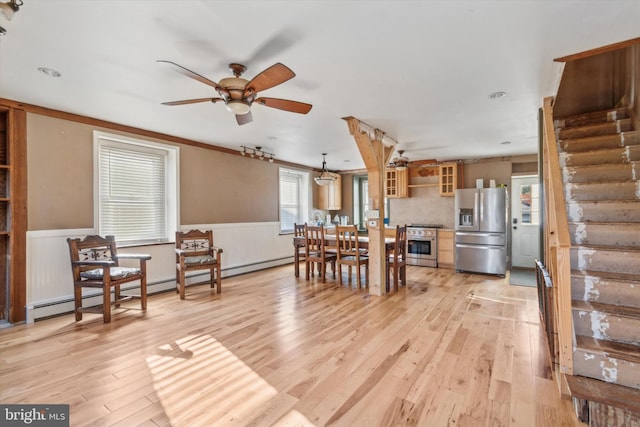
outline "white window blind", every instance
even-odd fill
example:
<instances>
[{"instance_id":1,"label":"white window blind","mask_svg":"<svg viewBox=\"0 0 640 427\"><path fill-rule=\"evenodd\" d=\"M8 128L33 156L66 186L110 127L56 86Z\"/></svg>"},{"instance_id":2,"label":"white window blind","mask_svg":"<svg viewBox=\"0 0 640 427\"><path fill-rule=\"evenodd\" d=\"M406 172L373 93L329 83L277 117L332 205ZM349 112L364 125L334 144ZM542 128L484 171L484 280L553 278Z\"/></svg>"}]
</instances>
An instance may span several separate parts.
<instances>
[{"instance_id":1,"label":"white window blind","mask_svg":"<svg viewBox=\"0 0 640 427\"><path fill-rule=\"evenodd\" d=\"M99 171L98 186L99 203L98 232L102 235L115 235L117 243L144 243L169 241L171 231L176 229L174 205L175 182L171 168L171 153L165 149L112 140L107 138L98 138L98 167Z\"/></svg>"},{"instance_id":2,"label":"white window blind","mask_svg":"<svg viewBox=\"0 0 640 427\"><path fill-rule=\"evenodd\" d=\"M282 233L293 232L295 223L304 223L307 216L309 199L308 194L308 172L303 172L281 168L279 176L279 185L280 227Z\"/></svg>"}]
</instances>

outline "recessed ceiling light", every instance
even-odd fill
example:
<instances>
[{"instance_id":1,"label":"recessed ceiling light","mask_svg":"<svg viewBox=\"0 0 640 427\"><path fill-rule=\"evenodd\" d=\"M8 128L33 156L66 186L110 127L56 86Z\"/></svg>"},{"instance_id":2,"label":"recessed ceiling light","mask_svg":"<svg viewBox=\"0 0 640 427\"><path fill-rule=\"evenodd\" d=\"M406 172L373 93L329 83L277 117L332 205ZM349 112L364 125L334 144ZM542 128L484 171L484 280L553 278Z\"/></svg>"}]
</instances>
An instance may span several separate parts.
<instances>
[{"instance_id":1,"label":"recessed ceiling light","mask_svg":"<svg viewBox=\"0 0 640 427\"><path fill-rule=\"evenodd\" d=\"M61 75L62 74L58 71L50 68L44 67L39 67L38 70L39 71L44 74L51 77L60 77Z\"/></svg>"},{"instance_id":2,"label":"recessed ceiling light","mask_svg":"<svg viewBox=\"0 0 640 427\"><path fill-rule=\"evenodd\" d=\"M489 97L491 99L497 99L505 97L507 94L506 92L502 91L498 91L490 94Z\"/></svg>"},{"instance_id":3,"label":"recessed ceiling light","mask_svg":"<svg viewBox=\"0 0 640 427\"><path fill-rule=\"evenodd\" d=\"M511 144L511 141L504 141L499 144L503 145L507 145Z\"/></svg>"}]
</instances>

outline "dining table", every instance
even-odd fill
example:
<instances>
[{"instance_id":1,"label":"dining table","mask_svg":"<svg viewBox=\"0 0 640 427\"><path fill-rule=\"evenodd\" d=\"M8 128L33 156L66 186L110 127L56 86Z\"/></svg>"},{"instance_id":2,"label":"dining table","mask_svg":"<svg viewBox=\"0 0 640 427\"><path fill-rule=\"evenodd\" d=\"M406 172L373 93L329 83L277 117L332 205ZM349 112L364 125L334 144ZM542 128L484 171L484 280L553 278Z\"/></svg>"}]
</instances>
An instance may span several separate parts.
<instances>
[{"instance_id":1,"label":"dining table","mask_svg":"<svg viewBox=\"0 0 640 427\"><path fill-rule=\"evenodd\" d=\"M294 252L294 271L295 277L299 277L300 249L305 247L306 243L306 236L296 236L293 238ZM385 251L385 264L388 259L390 253L392 253L395 247L395 237L384 237ZM325 245L328 247L332 247L337 248L337 235L333 234L325 234ZM369 236L365 235L357 235L359 248L367 250L369 247Z\"/></svg>"}]
</instances>

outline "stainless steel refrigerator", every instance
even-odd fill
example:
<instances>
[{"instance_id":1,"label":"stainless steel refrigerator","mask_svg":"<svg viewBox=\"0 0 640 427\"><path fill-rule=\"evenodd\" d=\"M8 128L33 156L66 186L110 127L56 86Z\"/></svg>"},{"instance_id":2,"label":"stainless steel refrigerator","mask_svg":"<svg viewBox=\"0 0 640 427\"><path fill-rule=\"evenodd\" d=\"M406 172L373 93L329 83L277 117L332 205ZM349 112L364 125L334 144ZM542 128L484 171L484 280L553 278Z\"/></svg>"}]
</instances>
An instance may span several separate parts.
<instances>
[{"instance_id":1,"label":"stainless steel refrigerator","mask_svg":"<svg viewBox=\"0 0 640 427\"><path fill-rule=\"evenodd\" d=\"M507 193L505 188L475 188L473 189L459 189L455 191L455 258L455 270L502 275L506 275L507 259Z\"/></svg>"}]
</instances>

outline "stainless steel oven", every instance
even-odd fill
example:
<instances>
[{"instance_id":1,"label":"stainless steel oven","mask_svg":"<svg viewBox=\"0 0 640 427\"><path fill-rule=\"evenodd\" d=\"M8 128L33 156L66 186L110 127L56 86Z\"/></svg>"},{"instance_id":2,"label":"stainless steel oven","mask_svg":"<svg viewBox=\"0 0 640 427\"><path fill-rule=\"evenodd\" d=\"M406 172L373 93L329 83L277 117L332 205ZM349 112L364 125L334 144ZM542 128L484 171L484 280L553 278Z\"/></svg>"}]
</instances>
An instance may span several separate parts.
<instances>
[{"instance_id":1,"label":"stainless steel oven","mask_svg":"<svg viewBox=\"0 0 640 427\"><path fill-rule=\"evenodd\" d=\"M437 267L437 228L442 228L442 225L436 224L412 224L407 227L407 264L419 266Z\"/></svg>"}]
</instances>

